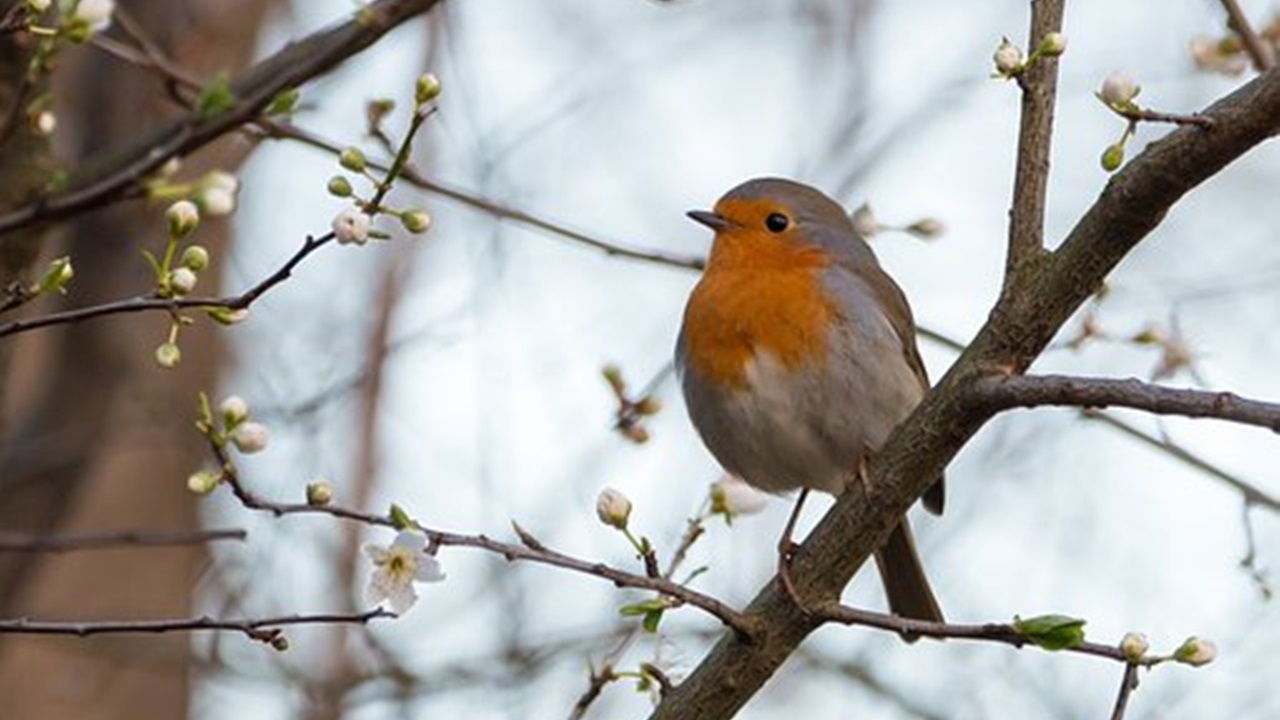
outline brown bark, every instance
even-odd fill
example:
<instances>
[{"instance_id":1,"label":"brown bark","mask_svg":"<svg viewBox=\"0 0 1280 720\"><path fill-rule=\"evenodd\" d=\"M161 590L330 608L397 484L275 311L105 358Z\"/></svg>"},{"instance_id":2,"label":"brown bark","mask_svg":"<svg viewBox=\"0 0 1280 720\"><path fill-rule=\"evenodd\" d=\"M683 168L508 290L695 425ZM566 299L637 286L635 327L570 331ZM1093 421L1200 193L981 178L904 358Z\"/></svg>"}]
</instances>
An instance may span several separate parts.
<instances>
[{"instance_id":1,"label":"brown bark","mask_svg":"<svg viewBox=\"0 0 1280 720\"><path fill-rule=\"evenodd\" d=\"M167 317L105 319L10 339L18 361L3 376L3 386L24 388L24 397L7 403L14 414L0 450L0 529L33 532L194 529L200 524L184 479L203 449L190 424L197 390L213 387L219 365L220 337L206 322L182 333L183 363L176 371L163 371L152 361L151 350L166 337ZM156 637L105 637L82 640L0 636L0 690L6 717L181 717L186 714L189 667L186 635ZM176 617L190 613L191 594L204 554L198 547L82 553L0 555L0 615L61 619ZM155 78L83 46L67 51L58 78L60 132L70 138L67 156L81 158L136 141L147 125L174 111ZM161 208L138 204L80 216L65 225L65 249L77 269L69 302L87 304L138 293L151 281L138 246L157 248L165 236ZM179 62L202 73L246 64L269 0L158 2L139 0L122 4ZM206 165L233 166L246 148L225 142L188 165L193 174ZM224 257L225 222L206 222L196 236L217 258ZM201 283L215 284L216 271L206 273Z\"/></svg>"}]
</instances>

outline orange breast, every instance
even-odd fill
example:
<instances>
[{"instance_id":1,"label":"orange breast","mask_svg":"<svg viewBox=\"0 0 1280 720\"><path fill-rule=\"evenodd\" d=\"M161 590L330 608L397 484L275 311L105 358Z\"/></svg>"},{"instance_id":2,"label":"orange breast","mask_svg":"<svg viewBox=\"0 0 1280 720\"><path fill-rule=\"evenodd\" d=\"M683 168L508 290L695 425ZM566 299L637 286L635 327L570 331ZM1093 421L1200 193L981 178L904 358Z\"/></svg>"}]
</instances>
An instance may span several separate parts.
<instances>
[{"instance_id":1,"label":"orange breast","mask_svg":"<svg viewBox=\"0 0 1280 720\"><path fill-rule=\"evenodd\" d=\"M815 248L797 248L776 239L743 232L730 232L718 237L703 277L695 288L686 308L682 333L688 367L704 380L737 388L747 387L746 369L757 350L768 350L786 369L817 360L827 352L828 329L837 314L836 304L820 283L819 272L831 262L826 252Z\"/></svg>"}]
</instances>

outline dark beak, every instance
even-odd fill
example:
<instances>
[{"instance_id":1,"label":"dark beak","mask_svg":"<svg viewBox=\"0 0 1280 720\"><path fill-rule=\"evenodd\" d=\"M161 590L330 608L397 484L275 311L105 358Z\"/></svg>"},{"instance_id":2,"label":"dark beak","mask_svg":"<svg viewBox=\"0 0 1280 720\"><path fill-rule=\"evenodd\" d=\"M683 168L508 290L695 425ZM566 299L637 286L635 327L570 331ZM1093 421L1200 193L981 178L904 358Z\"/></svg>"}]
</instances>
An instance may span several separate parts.
<instances>
[{"instance_id":1,"label":"dark beak","mask_svg":"<svg viewBox=\"0 0 1280 720\"><path fill-rule=\"evenodd\" d=\"M698 210L687 211L687 216L693 220L715 231L720 231L730 227L730 222L725 218L714 212Z\"/></svg>"}]
</instances>

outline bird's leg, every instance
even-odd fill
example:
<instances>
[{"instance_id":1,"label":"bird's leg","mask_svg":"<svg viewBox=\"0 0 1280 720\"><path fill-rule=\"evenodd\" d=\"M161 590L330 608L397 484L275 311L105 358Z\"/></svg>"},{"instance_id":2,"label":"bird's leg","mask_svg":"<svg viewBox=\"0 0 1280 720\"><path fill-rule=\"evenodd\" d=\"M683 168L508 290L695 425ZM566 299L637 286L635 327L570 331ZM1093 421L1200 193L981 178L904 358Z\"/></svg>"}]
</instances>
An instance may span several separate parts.
<instances>
[{"instance_id":1,"label":"bird's leg","mask_svg":"<svg viewBox=\"0 0 1280 720\"><path fill-rule=\"evenodd\" d=\"M802 508L809 492L809 488L802 488L790 515L778 544L778 575L780 584L783 590L791 600L803 612L807 612L796 591L790 575L790 563L800 546L792 540L795 527Z\"/></svg>"}]
</instances>

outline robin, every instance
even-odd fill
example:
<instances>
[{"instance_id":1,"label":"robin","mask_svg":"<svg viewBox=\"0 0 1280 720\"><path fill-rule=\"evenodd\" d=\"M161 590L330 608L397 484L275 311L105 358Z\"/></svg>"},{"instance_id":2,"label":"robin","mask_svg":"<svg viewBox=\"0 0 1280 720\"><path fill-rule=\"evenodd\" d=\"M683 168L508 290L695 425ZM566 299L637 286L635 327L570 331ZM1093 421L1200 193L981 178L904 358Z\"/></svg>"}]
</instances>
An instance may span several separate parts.
<instances>
[{"instance_id":1,"label":"robin","mask_svg":"<svg viewBox=\"0 0 1280 720\"><path fill-rule=\"evenodd\" d=\"M724 468L760 490L773 493L801 489L779 547L779 578L791 598L796 598L787 570L797 546L790 540L794 524L810 489L837 495L864 474L869 459L930 388L916 344L913 316L902 290L883 270L843 207L817 189L786 179L762 178L742 183L723 196L711 211L690 211L688 217L714 230L715 237L707 265L686 306L675 356L688 412L704 443ZM905 516L875 555L892 612L905 617L942 622L943 615L924 574ZM936 514L943 510L944 484L940 477L922 499L926 508Z\"/></svg>"}]
</instances>

